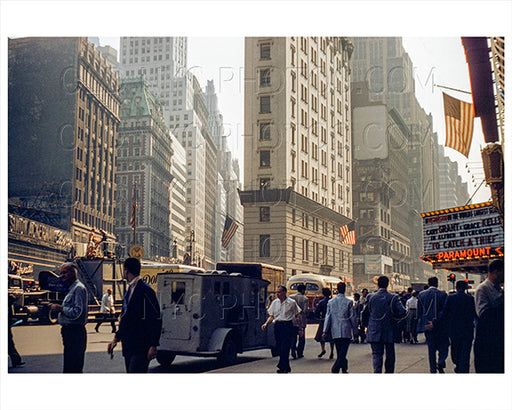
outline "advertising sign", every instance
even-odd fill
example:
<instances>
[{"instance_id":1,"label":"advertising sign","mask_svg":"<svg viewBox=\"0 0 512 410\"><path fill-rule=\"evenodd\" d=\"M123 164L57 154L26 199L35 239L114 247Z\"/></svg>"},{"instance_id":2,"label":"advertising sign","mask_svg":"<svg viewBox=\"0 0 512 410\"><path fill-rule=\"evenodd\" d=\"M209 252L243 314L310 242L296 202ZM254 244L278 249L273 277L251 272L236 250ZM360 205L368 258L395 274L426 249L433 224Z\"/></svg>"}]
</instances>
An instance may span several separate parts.
<instances>
[{"instance_id":1,"label":"advertising sign","mask_svg":"<svg viewBox=\"0 0 512 410\"><path fill-rule=\"evenodd\" d=\"M446 262L483 260L493 257L502 257L504 253L504 233L499 214L490 202L464 206L422 214L423 222L424 254L421 258L427 262L436 264Z\"/></svg>"}]
</instances>

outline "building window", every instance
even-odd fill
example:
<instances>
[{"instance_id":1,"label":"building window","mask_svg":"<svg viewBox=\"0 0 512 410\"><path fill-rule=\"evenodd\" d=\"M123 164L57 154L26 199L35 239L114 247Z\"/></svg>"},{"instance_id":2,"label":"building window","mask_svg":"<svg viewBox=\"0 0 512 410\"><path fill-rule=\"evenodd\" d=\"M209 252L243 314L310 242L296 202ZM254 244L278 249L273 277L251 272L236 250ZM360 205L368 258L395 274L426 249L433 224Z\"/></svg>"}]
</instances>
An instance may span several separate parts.
<instances>
[{"instance_id":1,"label":"building window","mask_svg":"<svg viewBox=\"0 0 512 410\"><path fill-rule=\"evenodd\" d=\"M260 151L260 167L270 167L270 151L268 150L264 150Z\"/></svg>"},{"instance_id":2,"label":"building window","mask_svg":"<svg viewBox=\"0 0 512 410\"><path fill-rule=\"evenodd\" d=\"M270 100L270 96L261 96L260 99L260 113L270 113L271 111Z\"/></svg>"},{"instance_id":3,"label":"building window","mask_svg":"<svg viewBox=\"0 0 512 410\"><path fill-rule=\"evenodd\" d=\"M270 140L270 122L264 122L260 123L260 130L259 137L261 141L268 140Z\"/></svg>"},{"instance_id":4,"label":"building window","mask_svg":"<svg viewBox=\"0 0 512 410\"><path fill-rule=\"evenodd\" d=\"M260 248L259 246L260 252L260 257L270 257L270 235L260 235Z\"/></svg>"},{"instance_id":5,"label":"building window","mask_svg":"<svg viewBox=\"0 0 512 410\"><path fill-rule=\"evenodd\" d=\"M270 178L260 178L260 190L264 190L269 188L270 184Z\"/></svg>"},{"instance_id":6,"label":"building window","mask_svg":"<svg viewBox=\"0 0 512 410\"><path fill-rule=\"evenodd\" d=\"M270 60L271 58L271 56L270 51L271 53L271 47L270 43L263 43L261 44L260 45L260 59L263 60Z\"/></svg>"},{"instance_id":7,"label":"building window","mask_svg":"<svg viewBox=\"0 0 512 410\"><path fill-rule=\"evenodd\" d=\"M262 69L260 72L260 86L270 86L270 69Z\"/></svg>"},{"instance_id":8,"label":"building window","mask_svg":"<svg viewBox=\"0 0 512 410\"><path fill-rule=\"evenodd\" d=\"M264 207L260 207L260 222L270 222L270 207L266 206Z\"/></svg>"}]
</instances>

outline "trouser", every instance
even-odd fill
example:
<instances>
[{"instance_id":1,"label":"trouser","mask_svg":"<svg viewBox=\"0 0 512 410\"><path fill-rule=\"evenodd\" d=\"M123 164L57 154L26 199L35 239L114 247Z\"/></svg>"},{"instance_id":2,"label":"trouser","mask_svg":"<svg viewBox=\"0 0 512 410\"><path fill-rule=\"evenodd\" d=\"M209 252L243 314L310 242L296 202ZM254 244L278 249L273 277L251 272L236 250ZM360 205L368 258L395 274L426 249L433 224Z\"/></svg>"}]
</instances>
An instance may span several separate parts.
<instances>
[{"instance_id":1,"label":"trouser","mask_svg":"<svg viewBox=\"0 0 512 410\"><path fill-rule=\"evenodd\" d=\"M61 332L64 348L64 356L63 373L83 373L84 360L87 340L85 325L62 325Z\"/></svg>"},{"instance_id":2,"label":"trouser","mask_svg":"<svg viewBox=\"0 0 512 410\"><path fill-rule=\"evenodd\" d=\"M147 351L143 353L128 354L124 356L126 372L129 373L147 373L150 361L148 360L147 355Z\"/></svg>"},{"instance_id":3,"label":"trouser","mask_svg":"<svg viewBox=\"0 0 512 410\"><path fill-rule=\"evenodd\" d=\"M451 352L451 358L455 366L454 373L469 373L470 369L470 356L472 344L472 338L450 338Z\"/></svg>"},{"instance_id":4,"label":"trouser","mask_svg":"<svg viewBox=\"0 0 512 410\"><path fill-rule=\"evenodd\" d=\"M8 354L11 359L12 366L14 367L21 363L22 361L21 357L17 351L14 344L12 332L10 325L8 328Z\"/></svg>"},{"instance_id":5,"label":"trouser","mask_svg":"<svg viewBox=\"0 0 512 410\"><path fill-rule=\"evenodd\" d=\"M348 371L348 365L347 354L350 344L350 338L336 338L333 340L336 347L337 358L331 369L331 373L339 373L340 368L344 374Z\"/></svg>"},{"instance_id":6,"label":"trouser","mask_svg":"<svg viewBox=\"0 0 512 410\"><path fill-rule=\"evenodd\" d=\"M277 366L281 371L290 372L291 370L289 362L289 357L291 344L292 340L293 330L293 326L291 321L276 321L274 329L276 342L280 358Z\"/></svg>"},{"instance_id":7,"label":"trouser","mask_svg":"<svg viewBox=\"0 0 512 410\"><path fill-rule=\"evenodd\" d=\"M373 362L374 373L382 373L383 362L384 350L386 351L386 358L384 364L385 369L385 373L394 373L395 361L395 350L394 343L376 342L371 342Z\"/></svg>"},{"instance_id":8,"label":"trouser","mask_svg":"<svg viewBox=\"0 0 512 410\"><path fill-rule=\"evenodd\" d=\"M115 315L106 313L101 315L100 318L95 327L96 331L100 330L99 329L99 328L103 322L108 321L110 322L112 329L112 333L115 333L116 331L116 327L115 322L116 320Z\"/></svg>"},{"instance_id":9,"label":"trouser","mask_svg":"<svg viewBox=\"0 0 512 410\"><path fill-rule=\"evenodd\" d=\"M303 329L304 331L302 335L298 334L301 328L293 325L293 329L291 345L291 351L297 354L298 357L302 357L304 352L305 346L305 329Z\"/></svg>"},{"instance_id":10,"label":"trouser","mask_svg":"<svg viewBox=\"0 0 512 410\"><path fill-rule=\"evenodd\" d=\"M448 356L449 345L449 341L448 337L444 336L434 335L433 331L427 330L425 333L426 341L428 348L429 365L430 369L430 373L437 373L438 365L444 367L446 359ZM438 352L438 358L436 358L436 352Z\"/></svg>"}]
</instances>

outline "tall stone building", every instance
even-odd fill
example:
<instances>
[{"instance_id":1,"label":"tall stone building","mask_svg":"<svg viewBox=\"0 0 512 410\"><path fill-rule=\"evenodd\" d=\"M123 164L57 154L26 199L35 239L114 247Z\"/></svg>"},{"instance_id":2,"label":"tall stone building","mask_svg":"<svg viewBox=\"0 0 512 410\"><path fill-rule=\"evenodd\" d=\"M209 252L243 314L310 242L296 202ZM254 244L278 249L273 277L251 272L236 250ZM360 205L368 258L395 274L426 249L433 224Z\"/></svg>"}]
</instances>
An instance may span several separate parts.
<instances>
[{"instance_id":1,"label":"tall stone building","mask_svg":"<svg viewBox=\"0 0 512 410\"><path fill-rule=\"evenodd\" d=\"M353 156L353 196L354 216L357 220L356 229L357 243L354 247L354 276L357 289L376 288L376 277L386 275L391 279L390 290L402 290L409 286L412 269L411 251L411 231L408 221L412 206L408 200L408 143L411 132L396 109L377 102L370 102L366 82L352 83Z\"/></svg>"},{"instance_id":2,"label":"tall stone building","mask_svg":"<svg viewBox=\"0 0 512 410\"><path fill-rule=\"evenodd\" d=\"M240 195L244 210L244 261L263 262L283 266L288 276L304 272L320 273L352 279L352 245L341 245L339 228L352 220L352 157L350 103L350 76L349 61L353 46L346 38L326 37L258 37L245 39L245 105L244 131L245 137L244 190Z\"/></svg>"},{"instance_id":3,"label":"tall stone building","mask_svg":"<svg viewBox=\"0 0 512 410\"><path fill-rule=\"evenodd\" d=\"M78 252L82 252L92 228L104 230L109 238L113 239L114 223L115 157L117 129L119 122L119 80L117 75L95 47L84 37L22 38L9 40L9 202L21 207L38 209L56 215L55 226L70 232Z\"/></svg>"},{"instance_id":4,"label":"tall stone building","mask_svg":"<svg viewBox=\"0 0 512 410\"><path fill-rule=\"evenodd\" d=\"M219 111L217 95L216 95L213 80L208 80L205 92L206 103L209 114L209 128L212 136L218 148L217 159L217 169L219 174L218 178L221 183L218 188L218 193L219 199L216 203L215 222L217 233L223 231L226 217L228 215L240 225L227 247L223 248L221 242L221 235L217 234L215 239L216 261L243 261L243 225L241 224L243 220L243 208L240 202L238 191L241 187L239 169L237 160L234 160L230 151L227 146L227 137L224 133L223 118Z\"/></svg>"},{"instance_id":5,"label":"tall stone building","mask_svg":"<svg viewBox=\"0 0 512 410\"><path fill-rule=\"evenodd\" d=\"M118 169L117 177L116 208L116 232L119 236L119 242L129 247L136 244L145 247L145 257L150 259L158 256L171 257L171 231L170 221L171 185L173 178L171 171L171 163L173 155L171 134L163 118L163 110L156 98L148 89L144 79L139 77L132 79L123 79L121 83L121 124L119 130L119 141L116 160ZM132 218L134 203L138 204L133 222Z\"/></svg>"},{"instance_id":6,"label":"tall stone building","mask_svg":"<svg viewBox=\"0 0 512 410\"><path fill-rule=\"evenodd\" d=\"M422 236L422 225L421 212L439 209L438 139L432 128L432 116L424 111L417 100L415 94L415 86L412 62L403 47L401 37L361 37L352 39L354 46L354 54L352 59L353 81L358 82L367 81L369 89L370 101L383 103L397 110L411 131L408 146L409 161L408 172L409 181L408 188L408 196L412 209L409 220L412 231L411 255L413 260L412 275L412 281L425 281L427 277L432 275L432 269L430 265L421 261L417 258L423 253Z\"/></svg>"}]
</instances>

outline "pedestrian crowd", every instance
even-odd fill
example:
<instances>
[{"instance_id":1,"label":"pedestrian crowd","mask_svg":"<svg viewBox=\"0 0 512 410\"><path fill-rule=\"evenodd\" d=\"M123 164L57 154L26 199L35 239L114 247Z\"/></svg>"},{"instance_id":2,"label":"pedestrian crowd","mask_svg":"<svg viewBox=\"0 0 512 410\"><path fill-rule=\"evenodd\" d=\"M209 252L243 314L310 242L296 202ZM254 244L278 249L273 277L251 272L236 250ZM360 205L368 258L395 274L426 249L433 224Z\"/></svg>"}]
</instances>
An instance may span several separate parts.
<instances>
[{"instance_id":1,"label":"pedestrian crowd","mask_svg":"<svg viewBox=\"0 0 512 410\"><path fill-rule=\"evenodd\" d=\"M353 300L345 296L346 284L340 281L337 286L337 294L332 298L330 288L322 289L323 298L317 303L314 313L319 323L314 340L320 344L321 350L318 359L326 355L326 343L331 344L329 359L333 359L333 351L335 346L337 357L331 368L331 373L348 373L348 352L351 343L366 343L371 346L373 373L393 373L395 369L395 343L418 344L418 333L424 333L428 357L428 370L432 373L444 373L449 352L453 363L455 373L469 373L471 352L473 348L475 373L504 373L504 268L502 260L494 260L489 264L487 279L478 286L474 297L468 293L468 283L463 280L456 282L456 292L449 294L438 289L438 277L431 277L423 290L419 292L409 288L407 292L395 293L388 292L389 278L381 275L377 281L378 290L370 294L365 288L361 293L353 293ZM291 373L290 358L299 359L303 357L305 342L304 335L309 307L304 285L298 285L297 293L288 297L286 287L280 286L277 293L268 310L269 316L262 329L266 329L271 322L275 322L275 337L279 354L278 373Z\"/></svg>"}]
</instances>

